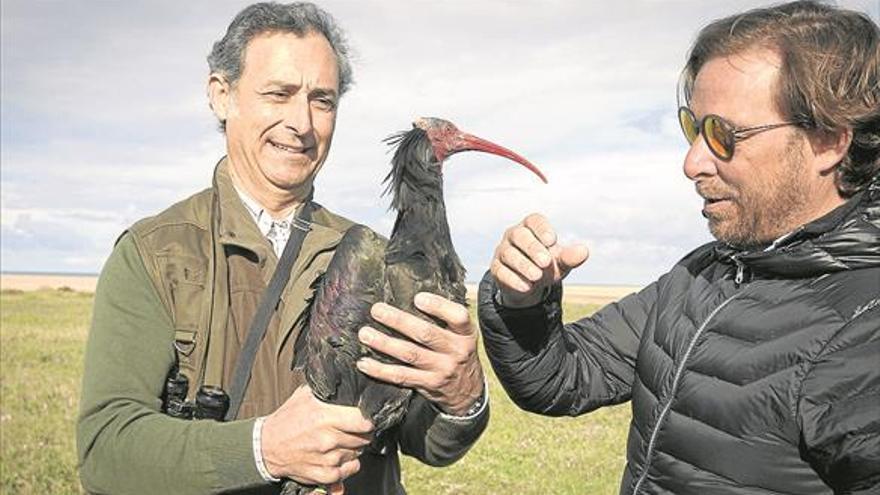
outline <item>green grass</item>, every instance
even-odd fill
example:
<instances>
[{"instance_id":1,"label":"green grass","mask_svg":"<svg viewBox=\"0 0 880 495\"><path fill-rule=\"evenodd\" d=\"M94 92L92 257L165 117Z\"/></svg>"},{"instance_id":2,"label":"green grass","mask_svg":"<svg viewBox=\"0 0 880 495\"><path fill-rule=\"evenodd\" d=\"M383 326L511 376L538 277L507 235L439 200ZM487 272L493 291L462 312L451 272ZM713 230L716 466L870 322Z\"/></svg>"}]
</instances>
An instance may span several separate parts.
<instances>
[{"instance_id":1,"label":"green grass","mask_svg":"<svg viewBox=\"0 0 880 495\"><path fill-rule=\"evenodd\" d=\"M76 469L74 428L82 369L82 355L91 313L92 295L61 290L45 291L33 292L2 291L0 298L0 448L0 494L38 493L81 494ZM490 384L492 417L488 430L468 455L453 466L441 469L426 467L411 459L403 459L404 482L412 495L505 493L526 494L616 494L624 462L625 441L630 412L628 404L605 409L581 418L546 418L521 411L508 399L483 356ZM589 306L565 307L566 319L576 319L597 309Z\"/></svg>"},{"instance_id":2,"label":"green grass","mask_svg":"<svg viewBox=\"0 0 880 495\"><path fill-rule=\"evenodd\" d=\"M2 493L80 493L76 468L74 429L82 370L82 355L91 311L92 295L66 291L44 291L20 293L5 290L0 297L0 373L0 421L2 452Z\"/></svg>"}]
</instances>

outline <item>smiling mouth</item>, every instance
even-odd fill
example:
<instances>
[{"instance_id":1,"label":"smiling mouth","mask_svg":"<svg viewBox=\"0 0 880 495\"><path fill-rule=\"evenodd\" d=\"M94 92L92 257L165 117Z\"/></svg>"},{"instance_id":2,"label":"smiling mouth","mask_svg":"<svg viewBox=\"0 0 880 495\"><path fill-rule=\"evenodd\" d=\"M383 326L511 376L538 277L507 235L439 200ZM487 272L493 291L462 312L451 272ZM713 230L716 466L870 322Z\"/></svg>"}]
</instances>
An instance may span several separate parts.
<instances>
[{"instance_id":1,"label":"smiling mouth","mask_svg":"<svg viewBox=\"0 0 880 495\"><path fill-rule=\"evenodd\" d=\"M310 148L306 148L301 146L291 146L278 143L270 140L269 143L275 148L282 151L290 153L298 154L302 154L307 153Z\"/></svg>"}]
</instances>

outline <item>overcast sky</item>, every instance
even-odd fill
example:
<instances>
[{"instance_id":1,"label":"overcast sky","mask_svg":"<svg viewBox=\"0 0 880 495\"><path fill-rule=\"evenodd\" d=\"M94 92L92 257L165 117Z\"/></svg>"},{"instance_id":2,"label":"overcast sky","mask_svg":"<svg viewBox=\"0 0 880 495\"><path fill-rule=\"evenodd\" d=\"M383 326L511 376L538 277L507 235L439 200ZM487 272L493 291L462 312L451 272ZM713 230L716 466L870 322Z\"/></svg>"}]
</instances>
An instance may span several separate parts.
<instances>
[{"instance_id":1,"label":"overcast sky","mask_svg":"<svg viewBox=\"0 0 880 495\"><path fill-rule=\"evenodd\" d=\"M329 208L388 235L394 220L381 193L389 159L383 137L409 126L415 116L435 116L449 119L463 129L516 150L541 167L551 181L546 186L523 169L484 154L456 155L446 168L447 202L454 241L473 281L480 277L503 230L533 210L548 214L564 240L586 242L593 253L588 263L569 278L577 283L646 284L670 268L677 259L710 238L699 212L701 202L680 170L686 148L675 119L675 84L688 48L699 28L712 19L769 2L759 0L475 1L380 1L321 1L346 30L356 53L354 88L342 99L333 148L317 182L316 199ZM76 1L3 0L0 31L2 164L2 223L0 261L3 271L98 272L118 235L133 222L210 185L213 167L225 149L205 96L207 52L245 1ZM840 3L878 18L880 0L847 0Z\"/></svg>"}]
</instances>

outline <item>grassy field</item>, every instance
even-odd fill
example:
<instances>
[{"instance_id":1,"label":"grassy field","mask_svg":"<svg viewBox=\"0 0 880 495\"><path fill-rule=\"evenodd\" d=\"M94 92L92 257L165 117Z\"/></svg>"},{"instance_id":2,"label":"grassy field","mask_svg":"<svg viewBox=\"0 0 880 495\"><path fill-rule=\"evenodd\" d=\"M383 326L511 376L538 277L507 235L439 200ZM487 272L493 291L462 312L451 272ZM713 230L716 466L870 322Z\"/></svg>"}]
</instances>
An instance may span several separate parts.
<instances>
[{"instance_id":1,"label":"grassy field","mask_svg":"<svg viewBox=\"0 0 880 495\"><path fill-rule=\"evenodd\" d=\"M34 493L72 494L81 493L75 466L74 428L82 367L82 354L90 317L92 294L60 290L44 290L33 292L3 291L0 295L0 419L0 490L3 494ZM412 495L509 493L524 494L616 494L624 460L625 439L630 413L628 405L609 408L581 418L545 418L519 411L506 396L487 364L492 402L492 418L488 431L468 455L459 463L444 469L428 468L408 459L404 459L405 484ZM574 319L596 310L591 306L566 307L566 319Z\"/></svg>"}]
</instances>

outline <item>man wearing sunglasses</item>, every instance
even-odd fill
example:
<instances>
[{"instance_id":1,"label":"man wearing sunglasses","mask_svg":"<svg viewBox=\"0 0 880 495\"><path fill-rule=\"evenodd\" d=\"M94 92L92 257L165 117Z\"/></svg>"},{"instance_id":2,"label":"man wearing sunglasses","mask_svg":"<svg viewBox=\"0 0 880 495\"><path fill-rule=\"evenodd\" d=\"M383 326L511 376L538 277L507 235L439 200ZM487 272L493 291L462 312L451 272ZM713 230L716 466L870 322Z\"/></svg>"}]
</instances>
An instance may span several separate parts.
<instances>
[{"instance_id":1,"label":"man wearing sunglasses","mask_svg":"<svg viewBox=\"0 0 880 495\"><path fill-rule=\"evenodd\" d=\"M632 401L632 419L620 492L624 494L779 494L880 493L880 29L864 15L813 2L795 2L720 19L701 30L683 73L680 124L690 145L683 169L704 201L703 214L716 241L695 249L656 282L587 318L563 326L561 319L561 280L587 258L586 247L560 244L548 220L535 213L505 232L480 289L480 320L489 357L505 388L521 408L547 415L580 415L606 405Z\"/></svg>"}]
</instances>

